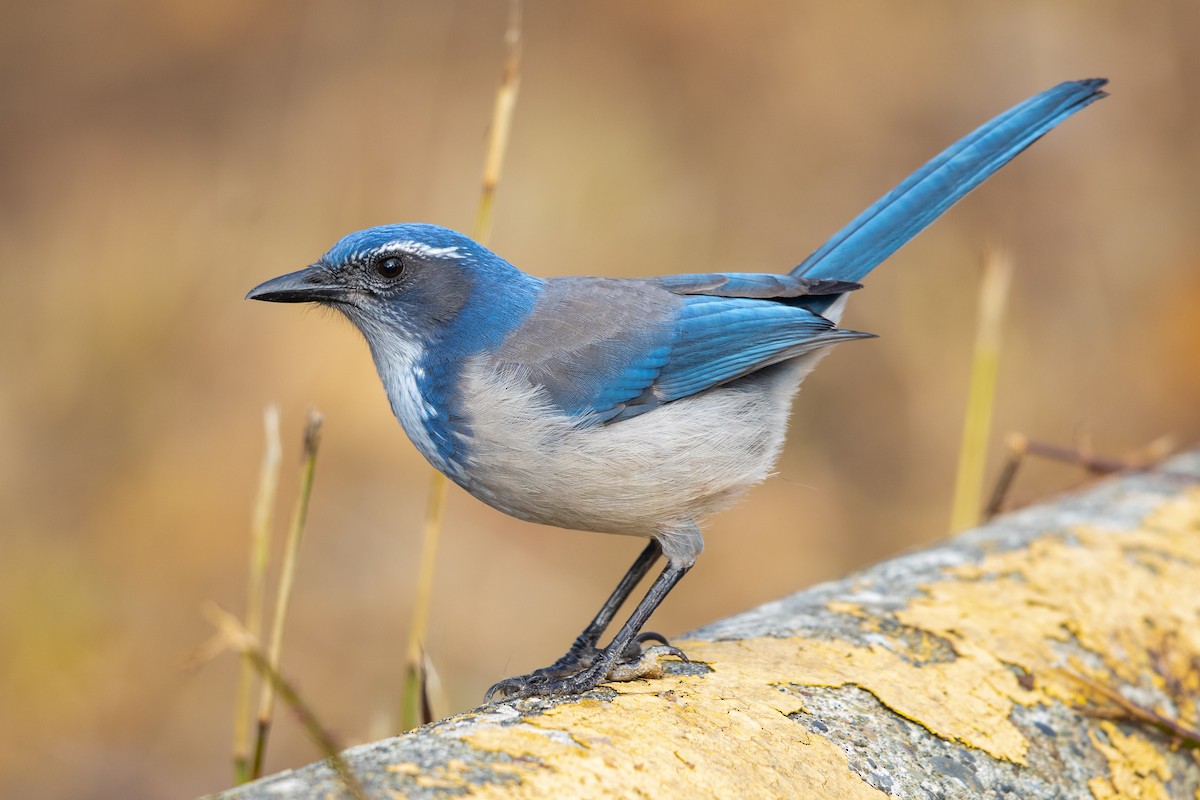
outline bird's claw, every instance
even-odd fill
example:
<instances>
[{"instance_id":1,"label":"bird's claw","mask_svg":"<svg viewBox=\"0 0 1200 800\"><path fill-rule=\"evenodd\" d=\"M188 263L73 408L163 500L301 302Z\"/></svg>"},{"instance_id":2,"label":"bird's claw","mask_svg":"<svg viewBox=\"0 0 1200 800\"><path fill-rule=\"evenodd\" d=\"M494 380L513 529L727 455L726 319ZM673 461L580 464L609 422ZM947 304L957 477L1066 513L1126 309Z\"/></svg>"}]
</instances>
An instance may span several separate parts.
<instances>
[{"instance_id":1,"label":"bird's claw","mask_svg":"<svg viewBox=\"0 0 1200 800\"><path fill-rule=\"evenodd\" d=\"M556 676L540 670L529 674L505 679L492 686L485 695L484 701L502 700L537 697L548 697L582 693L595 687L602 681L603 677L596 666L588 666L576 673Z\"/></svg>"},{"instance_id":2,"label":"bird's claw","mask_svg":"<svg viewBox=\"0 0 1200 800\"><path fill-rule=\"evenodd\" d=\"M639 645L649 641L655 641L662 645L669 645L670 643L666 637L659 633L652 631L643 631L635 637L634 642Z\"/></svg>"},{"instance_id":3,"label":"bird's claw","mask_svg":"<svg viewBox=\"0 0 1200 800\"><path fill-rule=\"evenodd\" d=\"M586 651L574 649L553 664L524 675L511 677L498 682L488 689L483 702L491 702L494 697L502 699L517 697L546 696L563 691L552 688L567 679L585 672L591 668L596 655L600 652L593 647Z\"/></svg>"},{"instance_id":4,"label":"bird's claw","mask_svg":"<svg viewBox=\"0 0 1200 800\"><path fill-rule=\"evenodd\" d=\"M526 692L533 686L534 674L504 679L492 685L485 694L483 703L489 703L494 700L501 700L518 697L529 696Z\"/></svg>"},{"instance_id":5,"label":"bird's claw","mask_svg":"<svg viewBox=\"0 0 1200 800\"><path fill-rule=\"evenodd\" d=\"M489 687L483 702L488 703L494 700L576 694L591 690L604 681L624 682L645 678L653 679L663 677L662 663L667 658L690 661L681 650L668 644L665 637L652 631L641 634L622 652L621 659L608 668L606 674L600 671L603 651L594 649L575 658L564 657L550 666L528 674L505 679ZM662 643L643 650L640 645L646 641L657 641Z\"/></svg>"}]
</instances>

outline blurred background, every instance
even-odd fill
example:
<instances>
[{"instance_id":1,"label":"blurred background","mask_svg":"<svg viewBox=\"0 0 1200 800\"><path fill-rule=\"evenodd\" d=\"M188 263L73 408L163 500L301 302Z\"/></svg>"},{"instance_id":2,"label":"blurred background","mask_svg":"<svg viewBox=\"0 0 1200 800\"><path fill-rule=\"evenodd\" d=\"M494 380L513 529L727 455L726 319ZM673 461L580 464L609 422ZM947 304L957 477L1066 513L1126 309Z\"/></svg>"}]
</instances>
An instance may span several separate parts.
<instances>
[{"instance_id":1,"label":"blurred background","mask_svg":"<svg viewBox=\"0 0 1200 800\"><path fill-rule=\"evenodd\" d=\"M349 324L328 314L242 301L256 282L310 263L345 232L384 222L422 220L469 231L474 219L485 135L504 54L505 2L333 2L266 0L61 2L5 4L0 37L0 327L0 796L182 797L227 787L235 659L228 655L192 672L179 665L212 631L198 609L209 599L241 612L264 405L282 406L286 444L282 519L293 497L303 412L312 403L328 417L284 656L284 670L347 745L384 735L396 706L430 471L392 419L366 348ZM695 2L571 4L534 0L525 6L523 76L507 166L497 198L493 249L531 273L637 275L710 270L785 271L926 159L1007 106L1065 79L1109 76L1112 97L1068 121L896 255L853 300L845 324L882 337L840 347L805 384L778 475L707 526L707 552L649 626L673 635L946 535L968 371L981 250L1001 243L1017 263L1002 356L991 474L1006 431L1121 456L1166 433L1192 445L1200 432L1200 6L1193 2ZM474 706L492 681L548 663L565 649L642 546L632 539L560 532L508 519L453 487L432 607L429 653L444 682L450 712ZM319 757L283 709L266 760L270 772ZM1021 475L1015 500L1040 498L1080 481L1078 470L1040 463Z\"/></svg>"}]
</instances>

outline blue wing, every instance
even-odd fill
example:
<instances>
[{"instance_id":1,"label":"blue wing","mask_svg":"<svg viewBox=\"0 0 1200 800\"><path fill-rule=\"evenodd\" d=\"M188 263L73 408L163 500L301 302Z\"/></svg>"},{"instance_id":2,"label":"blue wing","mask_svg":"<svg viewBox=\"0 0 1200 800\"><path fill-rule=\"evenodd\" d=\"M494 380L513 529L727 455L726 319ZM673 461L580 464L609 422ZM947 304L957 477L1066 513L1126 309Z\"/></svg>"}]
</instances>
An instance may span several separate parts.
<instances>
[{"instance_id":1,"label":"blue wing","mask_svg":"<svg viewBox=\"0 0 1200 800\"><path fill-rule=\"evenodd\" d=\"M1104 78L1063 83L1027 100L991 120L941 153L864 211L793 270L793 275L822 280L858 281L987 178L1031 144L1073 114L1106 95L1101 89L1107 82ZM832 303L832 298L808 304L818 312Z\"/></svg>"},{"instance_id":2,"label":"blue wing","mask_svg":"<svg viewBox=\"0 0 1200 800\"><path fill-rule=\"evenodd\" d=\"M680 336L651 387L650 395L659 403L672 401L730 381L773 364L843 341L871 336L860 332L838 329L832 322L805 308L785 303L754 299L705 296L688 296L679 319Z\"/></svg>"},{"instance_id":3,"label":"blue wing","mask_svg":"<svg viewBox=\"0 0 1200 800\"><path fill-rule=\"evenodd\" d=\"M530 317L505 340L495 357L500 366L515 369L546 390L553 402L566 412L597 424L631 418L661 405L728 382L775 363L866 334L837 329L831 321L790 302L814 283L781 276L733 275L716 274L636 280L593 278L559 278L547 282ZM710 284L720 288L728 297L693 293ZM848 284L817 282L825 290L847 291ZM782 301L770 299L773 291Z\"/></svg>"}]
</instances>

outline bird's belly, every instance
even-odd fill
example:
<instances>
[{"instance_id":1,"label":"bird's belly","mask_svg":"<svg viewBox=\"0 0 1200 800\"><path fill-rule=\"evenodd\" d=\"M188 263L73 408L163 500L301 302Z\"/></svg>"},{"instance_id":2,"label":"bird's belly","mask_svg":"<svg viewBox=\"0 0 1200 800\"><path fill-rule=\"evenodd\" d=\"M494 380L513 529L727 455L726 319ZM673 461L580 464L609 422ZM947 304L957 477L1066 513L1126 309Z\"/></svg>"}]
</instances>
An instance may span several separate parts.
<instances>
[{"instance_id":1,"label":"bird's belly","mask_svg":"<svg viewBox=\"0 0 1200 800\"><path fill-rule=\"evenodd\" d=\"M774 366L727 385L663 405L638 416L608 425L584 425L552 407L543 391L513 376L480 367L466 370L461 388L462 408L469 427L467 446L469 466L456 480L479 499L517 518L573 529L651 536L697 519L734 501L743 491L767 478L782 446L791 399L804 372L791 362Z\"/></svg>"}]
</instances>

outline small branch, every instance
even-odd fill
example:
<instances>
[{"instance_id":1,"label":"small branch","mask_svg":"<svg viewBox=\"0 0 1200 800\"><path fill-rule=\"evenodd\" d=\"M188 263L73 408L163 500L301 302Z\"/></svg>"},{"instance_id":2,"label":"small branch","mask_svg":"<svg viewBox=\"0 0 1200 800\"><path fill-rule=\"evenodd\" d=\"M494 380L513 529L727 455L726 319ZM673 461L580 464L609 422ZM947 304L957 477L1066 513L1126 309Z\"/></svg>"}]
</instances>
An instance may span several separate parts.
<instances>
[{"instance_id":1,"label":"small branch","mask_svg":"<svg viewBox=\"0 0 1200 800\"><path fill-rule=\"evenodd\" d=\"M1092 716L1110 719L1132 721L1155 729L1168 736L1182 749L1200 750L1200 730L1131 701L1114 688L1075 671L1062 669L1055 671L1060 675L1076 682L1103 699L1113 707L1107 708L1083 709L1084 713Z\"/></svg>"},{"instance_id":2,"label":"small branch","mask_svg":"<svg viewBox=\"0 0 1200 800\"><path fill-rule=\"evenodd\" d=\"M1196 480L1197 476L1189 473L1159 469L1159 465L1174 449L1174 437L1163 436L1147 444L1131 457L1124 459L1094 455L1089 448L1082 446L1072 448L1029 439L1022 434L1014 433L1007 437L1008 454L984 513L984 519L988 521L1003 510L1020 466L1027 454L1080 467L1094 476L1137 473L1153 469L1159 474L1172 479L1188 482Z\"/></svg>"},{"instance_id":3,"label":"small branch","mask_svg":"<svg viewBox=\"0 0 1200 800\"><path fill-rule=\"evenodd\" d=\"M1016 477L1017 473L1025 455L1028 451L1029 440L1023 435L1014 433L1009 435L1006 442L1008 451L1007 457L994 487L989 501L983 513L983 520L990 520L1001 512Z\"/></svg>"}]
</instances>

